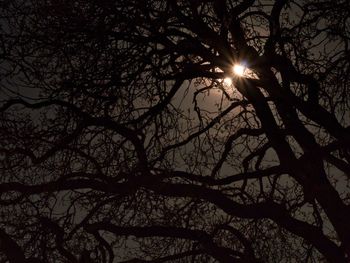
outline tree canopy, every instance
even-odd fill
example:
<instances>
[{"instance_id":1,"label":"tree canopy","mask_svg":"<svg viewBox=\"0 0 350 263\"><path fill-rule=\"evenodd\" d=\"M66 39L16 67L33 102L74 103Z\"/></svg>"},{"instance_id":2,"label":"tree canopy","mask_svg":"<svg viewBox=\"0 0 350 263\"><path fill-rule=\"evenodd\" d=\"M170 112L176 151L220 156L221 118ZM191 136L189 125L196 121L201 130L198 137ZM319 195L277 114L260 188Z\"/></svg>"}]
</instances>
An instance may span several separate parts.
<instances>
[{"instance_id":1,"label":"tree canopy","mask_svg":"<svg viewBox=\"0 0 350 263\"><path fill-rule=\"evenodd\" d=\"M108 263L121 262L350 262L350 155L349 76L350 2L346 0L325 1L249 0L149 0L13 0L0 3L0 251L0 261L13 263L38 262ZM241 73L232 69L239 65Z\"/></svg>"}]
</instances>

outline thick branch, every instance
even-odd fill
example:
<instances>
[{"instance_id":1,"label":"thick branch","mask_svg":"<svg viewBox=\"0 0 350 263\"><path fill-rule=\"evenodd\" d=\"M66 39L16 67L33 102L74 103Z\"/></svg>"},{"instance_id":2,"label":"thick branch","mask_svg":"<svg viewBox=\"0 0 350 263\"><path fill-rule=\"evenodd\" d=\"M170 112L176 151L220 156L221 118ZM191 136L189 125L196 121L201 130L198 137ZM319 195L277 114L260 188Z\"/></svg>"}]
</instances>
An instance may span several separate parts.
<instances>
[{"instance_id":1,"label":"thick branch","mask_svg":"<svg viewBox=\"0 0 350 263\"><path fill-rule=\"evenodd\" d=\"M114 225L110 223L105 222L103 223L96 223L90 224L85 226L85 230L91 233L102 230L107 231L119 236L128 236L130 235L142 238L145 237L163 237L180 238L187 239L199 242L205 248L208 253L221 262L240 262L235 257L241 254L229 249L217 246L213 241L211 236L204 231L187 229L183 228L163 226L135 227L122 227Z\"/></svg>"}]
</instances>

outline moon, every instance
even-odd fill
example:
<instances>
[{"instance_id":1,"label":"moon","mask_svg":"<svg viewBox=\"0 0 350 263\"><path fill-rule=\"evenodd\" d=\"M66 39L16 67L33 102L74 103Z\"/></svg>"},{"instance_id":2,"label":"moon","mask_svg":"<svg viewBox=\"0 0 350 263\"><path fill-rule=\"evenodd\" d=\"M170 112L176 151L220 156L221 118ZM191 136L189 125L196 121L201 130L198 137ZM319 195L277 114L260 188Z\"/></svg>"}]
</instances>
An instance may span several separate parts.
<instances>
[{"instance_id":1,"label":"moon","mask_svg":"<svg viewBox=\"0 0 350 263\"><path fill-rule=\"evenodd\" d=\"M239 76L243 76L244 75L245 67L243 65L237 64L233 66L233 71L235 74Z\"/></svg>"}]
</instances>

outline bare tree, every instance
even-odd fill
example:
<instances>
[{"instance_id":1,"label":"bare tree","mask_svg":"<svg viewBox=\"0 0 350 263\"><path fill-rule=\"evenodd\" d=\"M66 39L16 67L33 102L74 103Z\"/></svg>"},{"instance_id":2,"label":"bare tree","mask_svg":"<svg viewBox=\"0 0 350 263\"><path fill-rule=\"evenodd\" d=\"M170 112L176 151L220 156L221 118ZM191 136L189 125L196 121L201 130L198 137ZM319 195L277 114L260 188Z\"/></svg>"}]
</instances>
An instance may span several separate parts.
<instances>
[{"instance_id":1,"label":"bare tree","mask_svg":"<svg viewBox=\"0 0 350 263\"><path fill-rule=\"evenodd\" d=\"M121 0L116 1L15 0L0 2L0 58L1 64L0 143L0 261L13 263L32 262L297 262L350 262L350 223L349 193L350 159L349 72L350 2L346 0L325 1L197 0L188 1L176 0L159 1Z\"/></svg>"}]
</instances>

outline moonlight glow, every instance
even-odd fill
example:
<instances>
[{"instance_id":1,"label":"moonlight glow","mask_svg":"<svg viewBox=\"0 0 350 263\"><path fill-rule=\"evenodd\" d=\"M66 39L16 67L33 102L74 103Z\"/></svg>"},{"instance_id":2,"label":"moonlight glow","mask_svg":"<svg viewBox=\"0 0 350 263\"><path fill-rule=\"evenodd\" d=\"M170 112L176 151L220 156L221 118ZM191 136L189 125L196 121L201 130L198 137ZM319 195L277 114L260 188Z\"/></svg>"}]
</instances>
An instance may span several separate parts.
<instances>
[{"instance_id":1,"label":"moonlight glow","mask_svg":"<svg viewBox=\"0 0 350 263\"><path fill-rule=\"evenodd\" d=\"M229 78L225 78L224 80L224 84L227 84L225 85L230 86L232 83L232 79L228 77Z\"/></svg>"},{"instance_id":2,"label":"moonlight glow","mask_svg":"<svg viewBox=\"0 0 350 263\"><path fill-rule=\"evenodd\" d=\"M245 67L239 64L237 64L233 66L233 71L236 75L241 76L243 76L245 69Z\"/></svg>"}]
</instances>

